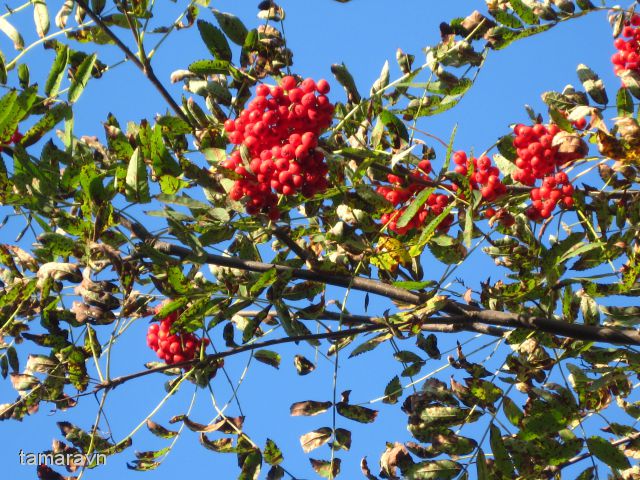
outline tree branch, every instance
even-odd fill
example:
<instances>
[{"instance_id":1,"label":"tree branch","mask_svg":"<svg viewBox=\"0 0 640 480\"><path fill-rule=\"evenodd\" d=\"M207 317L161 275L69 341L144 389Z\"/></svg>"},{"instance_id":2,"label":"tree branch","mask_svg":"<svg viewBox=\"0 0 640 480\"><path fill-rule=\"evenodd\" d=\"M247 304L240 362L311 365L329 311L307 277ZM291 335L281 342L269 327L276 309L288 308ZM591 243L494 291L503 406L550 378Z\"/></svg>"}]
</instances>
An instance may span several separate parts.
<instances>
[{"instance_id":1,"label":"tree branch","mask_svg":"<svg viewBox=\"0 0 640 480\"><path fill-rule=\"evenodd\" d=\"M178 368L193 367L200 363L209 364L216 360L232 356L241 353L255 350L281 344L313 340L332 339L337 339L383 329L386 327L379 325L372 324L350 329L333 331L316 334L311 334L289 337L285 337L244 345L214 354L209 355L203 360L196 358L192 360L171 364L164 365L127 375L117 377L99 384L89 393L92 394L105 389L111 389L128 381L155 373Z\"/></svg>"},{"instance_id":2,"label":"tree branch","mask_svg":"<svg viewBox=\"0 0 640 480\"><path fill-rule=\"evenodd\" d=\"M85 0L76 0L78 6L85 10L87 14L116 45L135 66L143 73L173 110L180 118L192 127L191 121L162 84L155 74L148 59L140 60L118 36L102 21L101 17L92 10Z\"/></svg>"},{"instance_id":3,"label":"tree branch","mask_svg":"<svg viewBox=\"0 0 640 480\"><path fill-rule=\"evenodd\" d=\"M449 300L441 311L458 318L464 317L470 323L476 323L501 327L522 328L540 331L575 339L624 345L640 345L640 333L634 329L622 329L573 323L541 317L531 317L518 314L483 309ZM212 254L205 254L204 263L260 273L275 269L278 273L287 274L296 279L308 280L345 288L371 293L397 301L413 305L419 305L427 301L429 297L425 294L410 291L372 279L335 274L320 271L297 269L281 265L245 260L239 258ZM176 256L184 260L190 258L201 260L193 251L184 247L155 239L142 225L121 216L121 222L137 236L159 252Z\"/></svg>"}]
</instances>

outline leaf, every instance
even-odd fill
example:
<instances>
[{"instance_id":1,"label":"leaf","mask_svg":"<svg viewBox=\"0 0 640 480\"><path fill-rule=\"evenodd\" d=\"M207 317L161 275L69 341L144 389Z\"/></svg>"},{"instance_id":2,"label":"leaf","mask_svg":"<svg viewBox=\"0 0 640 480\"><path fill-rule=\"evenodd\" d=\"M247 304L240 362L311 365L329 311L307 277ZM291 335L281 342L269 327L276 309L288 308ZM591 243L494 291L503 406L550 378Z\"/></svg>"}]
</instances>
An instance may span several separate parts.
<instances>
[{"instance_id":1,"label":"leaf","mask_svg":"<svg viewBox=\"0 0 640 480\"><path fill-rule=\"evenodd\" d=\"M280 354L272 351L266 350L257 350L254 354L255 359L261 362L271 366L278 370L281 362L281 358Z\"/></svg>"},{"instance_id":2,"label":"leaf","mask_svg":"<svg viewBox=\"0 0 640 480\"><path fill-rule=\"evenodd\" d=\"M14 373L10 374L11 383L14 389L20 392L30 390L40 384L40 381L35 376L24 374Z\"/></svg>"},{"instance_id":3,"label":"leaf","mask_svg":"<svg viewBox=\"0 0 640 480\"><path fill-rule=\"evenodd\" d=\"M476 458L476 470L477 480L489 480L489 473L488 469L485 455L481 447L478 451Z\"/></svg>"},{"instance_id":4,"label":"leaf","mask_svg":"<svg viewBox=\"0 0 640 480\"><path fill-rule=\"evenodd\" d=\"M392 136L393 137L397 137L405 142L409 142L409 136L407 128L405 124L394 114L387 110L383 110L378 117L382 123L386 126Z\"/></svg>"},{"instance_id":5,"label":"leaf","mask_svg":"<svg viewBox=\"0 0 640 480\"><path fill-rule=\"evenodd\" d=\"M420 333L417 338L416 342L416 346L425 352L430 358L438 360L441 358L441 354L438 348L437 340L437 336L433 333L429 334L426 338Z\"/></svg>"},{"instance_id":6,"label":"leaf","mask_svg":"<svg viewBox=\"0 0 640 480\"><path fill-rule=\"evenodd\" d=\"M305 434L300 437L300 443L302 448L305 453L308 453L313 450L323 445L328 442L331 437L332 433L332 429L328 427L323 427Z\"/></svg>"},{"instance_id":7,"label":"leaf","mask_svg":"<svg viewBox=\"0 0 640 480\"><path fill-rule=\"evenodd\" d=\"M268 438L266 442L266 445L263 451L265 461L272 466L279 465L284 459L281 451L274 441Z\"/></svg>"},{"instance_id":8,"label":"leaf","mask_svg":"<svg viewBox=\"0 0 640 480\"><path fill-rule=\"evenodd\" d=\"M140 154L140 147L137 147L134 151L129 162L125 182L125 192L127 201L138 203L150 203L150 197L147 173L147 168L143 158Z\"/></svg>"},{"instance_id":9,"label":"leaf","mask_svg":"<svg viewBox=\"0 0 640 480\"><path fill-rule=\"evenodd\" d=\"M48 11L46 3L46 0L31 0L34 7L34 20L36 28L36 32L40 38L44 38L47 34L49 30L50 24L50 20Z\"/></svg>"},{"instance_id":10,"label":"leaf","mask_svg":"<svg viewBox=\"0 0 640 480\"><path fill-rule=\"evenodd\" d=\"M17 50L22 50L24 47L24 41L22 36L15 27L4 18L3 14L0 18L0 30L12 40L14 44L14 48Z\"/></svg>"},{"instance_id":11,"label":"leaf","mask_svg":"<svg viewBox=\"0 0 640 480\"><path fill-rule=\"evenodd\" d=\"M351 446L351 431L341 428L337 428L334 433L334 443L330 444L332 449L335 450L343 449L348 451Z\"/></svg>"},{"instance_id":12,"label":"leaf","mask_svg":"<svg viewBox=\"0 0 640 480\"><path fill-rule=\"evenodd\" d=\"M379 77L374 83L370 91L370 95L373 96L380 92L382 92L388 84L390 76L389 73L389 62L385 61Z\"/></svg>"},{"instance_id":13,"label":"leaf","mask_svg":"<svg viewBox=\"0 0 640 480\"><path fill-rule=\"evenodd\" d=\"M397 228L403 228L413 219L420 209L428 199L435 189L436 188L428 188L421 191L406 209L400 218L397 222Z\"/></svg>"},{"instance_id":14,"label":"leaf","mask_svg":"<svg viewBox=\"0 0 640 480\"><path fill-rule=\"evenodd\" d=\"M437 228L442 222L451 212L454 207L454 203L452 201L444 210L441 214L431 220L428 225L424 228L416 244L411 247L409 253L411 257L418 257L422 252L425 245L427 245L433 236Z\"/></svg>"},{"instance_id":15,"label":"leaf","mask_svg":"<svg viewBox=\"0 0 640 480\"><path fill-rule=\"evenodd\" d=\"M244 417L225 417L213 423L206 425L192 421L187 415L179 415L172 417L168 422L172 424L182 421L191 431L198 432L213 432L217 431L229 434L236 434L242 430L244 419Z\"/></svg>"},{"instance_id":16,"label":"leaf","mask_svg":"<svg viewBox=\"0 0 640 480\"><path fill-rule=\"evenodd\" d=\"M44 91L47 96L54 97L57 95L64 75L65 69L69 59L69 49L65 44L57 53L45 84Z\"/></svg>"},{"instance_id":17,"label":"leaf","mask_svg":"<svg viewBox=\"0 0 640 480\"><path fill-rule=\"evenodd\" d=\"M311 466L321 477L329 479L334 479L340 472L341 460L338 458L333 458L333 462L325 460L310 459Z\"/></svg>"},{"instance_id":18,"label":"leaf","mask_svg":"<svg viewBox=\"0 0 640 480\"><path fill-rule=\"evenodd\" d=\"M353 357L372 350L382 343L392 338L392 334L384 333L366 341L354 349L349 356L349 359Z\"/></svg>"},{"instance_id":19,"label":"leaf","mask_svg":"<svg viewBox=\"0 0 640 480\"><path fill-rule=\"evenodd\" d=\"M504 176L510 176L517 170L517 166L511 161L506 158L500 154L495 154L493 157L494 162L500 171Z\"/></svg>"},{"instance_id":20,"label":"leaf","mask_svg":"<svg viewBox=\"0 0 640 480\"><path fill-rule=\"evenodd\" d=\"M596 436L592 436L586 439L587 446L590 452L596 457L611 467L617 469L626 469L630 467L629 461L621 450L602 437Z\"/></svg>"},{"instance_id":21,"label":"leaf","mask_svg":"<svg viewBox=\"0 0 640 480\"><path fill-rule=\"evenodd\" d=\"M294 359L294 363L297 373L302 376L306 375L312 372L316 368L314 364L309 360L305 357L301 355L295 355Z\"/></svg>"},{"instance_id":22,"label":"leaf","mask_svg":"<svg viewBox=\"0 0 640 480\"><path fill-rule=\"evenodd\" d=\"M525 25L514 15L498 8L490 11L491 15L495 18L497 22L508 27L516 29L521 28Z\"/></svg>"},{"instance_id":23,"label":"leaf","mask_svg":"<svg viewBox=\"0 0 640 480\"><path fill-rule=\"evenodd\" d=\"M619 117L628 117L633 116L634 108L633 99L627 88L621 87L618 91L616 97L617 112Z\"/></svg>"},{"instance_id":24,"label":"leaf","mask_svg":"<svg viewBox=\"0 0 640 480\"><path fill-rule=\"evenodd\" d=\"M230 62L223 60L201 60L193 62L189 65L188 69L192 72L201 75L225 74L229 74L231 67Z\"/></svg>"},{"instance_id":25,"label":"leaf","mask_svg":"<svg viewBox=\"0 0 640 480\"><path fill-rule=\"evenodd\" d=\"M514 467L505 447L500 430L492 423L490 426L490 443L496 466L501 473L510 478L515 476Z\"/></svg>"},{"instance_id":26,"label":"leaf","mask_svg":"<svg viewBox=\"0 0 640 480\"><path fill-rule=\"evenodd\" d=\"M523 412L520 409L510 398L505 396L502 401L502 406L504 413L507 418L513 425L517 427L519 426L524 416Z\"/></svg>"},{"instance_id":27,"label":"leaf","mask_svg":"<svg viewBox=\"0 0 640 480\"><path fill-rule=\"evenodd\" d=\"M277 465L276 466L272 466L267 474L266 480L280 480L284 477L285 473L284 469L281 466Z\"/></svg>"},{"instance_id":28,"label":"leaf","mask_svg":"<svg viewBox=\"0 0 640 480\"><path fill-rule=\"evenodd\" d=\"M370 423L374 422L378 414L378 411L364 407L359 406L355 405L349 405L344 402L338 402L336 409L337 413L346 418L362 423Z\"/></svg>"},{"instance_id":29,"label":"leaf","mask_svg":"<svg viewBox=\"0 0 640 480\"><path fill-rule=\"evenodd\" d=\"M31 146L41 139L44 135L50 131L59 123L63 120L71 118L72 111L70 106L64 103L60 103L47 110L44 116L38 120L38 122L26 131L20 143L23 147Z\"/></svg>"},{"instance_id":30,"label":"leaf","mask_svg":"<svg viewBox=\"0 0 640 480\"><path fill-rule=\"evenodd\" d=\"M149 419L146 423L149 430L155 435L161 438L166 438L164 439L172 438L178 435L178 432L169 430L162 426L156 423Z\"/></svg>"},{"instance_id":31,"label":"leaf","mask_svg":"<svg viewBox=\"0 0 640 480\"><path fill-rule=\"evenodd\" d=\"M585 89L594 101L602 105L606 105L608 103L608 99L604 85L596 73L591 70L586 64L580 64L577 68L577 74Z\"/></svg>"},{"instance_id":32,"label":"leaf","mask_svg":"<svg viewBox=\"0 0 640 480\"><path fill-rule=\"evenodd\" d=\"M404 472L403 478L407 480L446 480L455 478L459 474L463 467L458 463L450 460L437 460L435 461L426 461L415 464L410 467Z\"/></svg>"},{"instance_id":33,"label":"leaf","mask_svg":"<svg viewBox=\"0 0 640 480\"><path fill-rule=\"evenodd\" d=\"M239 18L229 13L220 12L218 9L211 9L218 22L222 30L227 36L231 40L239 46L243 46L248 34L248 30Z\"/></svg>"},{"instance_id":34,"label":"leaf","mask_svg":"<svg viewBox=\"0 0 640 480\"><path fill-rule=\"evenodd\" d=\"M386 385L384 392L385 397L382 401L387 404L393 404L397 403L399 398L402 394L403 390L399 377L397 375Z\"/></svg>"},{"instance_id":35,"label":"leaf","mask_svg":"<svg viewBox=\"0 0 640 480\"><path fill-rule=\"evenodd\" d=\"M329 401L325 402L321 402L309 400L307 401L297 402L291 405L290 410L291 416L312 416L317 415L326 411L334 404Z\"/></svg>"},{"instance_id":36,"label":"leaf","mask_svg":"<svg viewBox=\"0 0 640 480\"><path fill-rule=\"evenodd\" d=\"M85 58L78 67L76 71L68 91L68 99L69 103L74 103L78 100L85 88L88 81L91 76L92 70L96 62L97 56L98 55L94 54Z\"/></svg>"},{"instance_id":37,"label":"leaf","mask_svg":"<svg viewBox=\"0 0 640 480\"><path fill-rule=\"evenodd\" d=\"M225 36L222 31L210 23L203 20L198 20L197 25L200 35L206 46L212 54L217 60L231 61L232 57L232 53Z\"/></svg>"},{"instance_id":38,"label":"leaf","mask_svg":"<svg viewBox=\"0 0 640 480\"><path fill-rule=\"evenodd\" d=\"M228 437L221 438L213 441L208 438L204 432L201 432L199 439L201 444L206 448L210 450L214 451L218 453L231 453L236 450L233 444L233 439Z\"/></svg>"},{"instance_id":39,"label":"leaf","mask_svg":"<svg viewBox=\"0 0 640 480\"><path fill-rule=\"evenodd\" d=\"M351 103L358 103L361 101L361 97L357 89L353 76L349 72L344 64L334 64L331 66L331 70L335 77L338 81L344 88L347 94L348 101Z\"/></svg>"},{"instance_id":40,"label":"leaf","mask_svg":"<svg viewBox=\"0 0 640 480\"><path fill-rule=\"evenodd\" d=\"M513 9L524 22L528 24L533 25L539 24L539 20L538 16L534 13L533 9L527 5L521 0L509 0L510 5Z\"/></svg>"}]
</instances>

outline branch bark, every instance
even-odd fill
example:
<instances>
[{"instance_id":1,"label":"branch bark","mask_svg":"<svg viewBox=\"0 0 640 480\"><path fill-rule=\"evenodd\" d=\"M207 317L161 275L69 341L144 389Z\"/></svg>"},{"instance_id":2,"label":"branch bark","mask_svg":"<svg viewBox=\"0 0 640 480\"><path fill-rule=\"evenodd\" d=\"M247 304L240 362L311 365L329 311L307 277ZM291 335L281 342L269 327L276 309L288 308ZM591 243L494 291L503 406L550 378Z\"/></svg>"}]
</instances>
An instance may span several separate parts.
<instances>
[{"instance_id":1,"label":"branch bark","mask_svg":"<svg viewBox=\"0 0 640 480\"><path fill-rule=\"evenodd\" d=\"M571 323L555 319L529 316L492 310L485 310L449 299L441 311L458 319L464 318L471 324L475 323L499 327L524 328L531 330L536 330L574 339L623 345L640 345L640 332L634 329L626 329ZM262 273L274 269L279 273L286 273L297 279L308 280L370 293L411 305L420 305L428 300L428 296L422 293L414 292L387 284L380 281L361 277L353 277L319 271L299 269L286 266L212 254L206 254L203 258L205 263L248 271ZM181 259L197 258L202 261L191 249L155 239L142 225L121 216L121 223L143 241L161 253L176 256Z\"/></svg>"}]
</instances>

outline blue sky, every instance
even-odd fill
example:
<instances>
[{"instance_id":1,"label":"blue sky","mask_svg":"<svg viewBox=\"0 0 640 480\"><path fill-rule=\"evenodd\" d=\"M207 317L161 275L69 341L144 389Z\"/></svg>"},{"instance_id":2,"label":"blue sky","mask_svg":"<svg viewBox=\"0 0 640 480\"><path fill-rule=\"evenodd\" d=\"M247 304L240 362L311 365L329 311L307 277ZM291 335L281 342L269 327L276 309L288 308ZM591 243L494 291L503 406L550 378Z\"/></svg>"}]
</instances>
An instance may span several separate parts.
<instances>
[{"instance_id":1,"label":"blue sky","mask_svg":"<svg viewBox=\"0 0 640 480\"><path fill-rule=\"evenodd\" d=\"M519 42L504 51L492 52L474 87L455 110L422 121L419 128L446 140L457 123L456 149L482 151L507 131L510 124L527 121L524 103L543 111L539 95L546 90L561 90L567 83L579 84L574 70L579 63L586 63L605 80L612 98L618 85L608 60L613 52L611 31L604 13L597 13L561 26L544 35ZM341 98L342 92L330 73L330 64L344 62L352 72L362 93L367 93L386 59L393 65L397 48L416 55L417 63L424 59L422 49L439 41L438 23L484 8L484 1L452 0L442 2L370 0L356 0L344 5L328 0L308 2L282 0L281 4L287 12L286 26L287 44L294 52L294 71L306 77L327 78L333 85L332 98ZM299 352L315 361L313 348L303 345L278 349L284 359L279 371L253 360L238 394L246 418L246 433L262 447L267 437L273 439L284 452L286 468L300 479L316 478L298 442L299 436L313 429L331 425L330 413L309 418L289 417L289 404L302 400L331 400L333 364L318 357L318 369L306 377L296 376L292 356ZM132 65L124 64L89 84L76 108L76 135L103 135L102 123L110 111L123 123L149 118L167 109L159 95ZM85 473L87 479L185 477L236 478L235 455L214 454L199 446L196 432L185 431L159 470L146 474L126 470L125 463L134 459L133 450L156 450L169 444L142 429L134 438L133 448L108 460L106 467ZM0 422L0 431L6 441L0 455L5 477L20 480L35 477L34 468L18 465L18 449L36 452L50 448L52 438L61 438L54 422L67 420L89 430L94 420L98 402L86 396L77 408L64 412L42 411L20 423ZM379 402L369 407L381 410L375 424L365 426L340 418L337 426L353 430L353 451L338 455L343 459L342 478L359 478L359 460L366 455L374 473L385 442L409 441L405 417L396 406L389 407ZM338 381L338 391L352 389L351 402L363 403L381 396L387 382L403 369L392 357L392 348L387 345L370 354L347 360L342 353ZM165 376L139 379L111 392L105 412L113 435L118 441L136 427L163 397ZM160 48L154 64L158 77L167 83L171 72L209 55L195 28L178 32ZM144 362L155 360L144 344L146 321L135 322L115 347L113 376L140 370ZM505 274L477 253L458 273L469 286L476 286L489 275L495 280ZM173 396L153 419L166 426L168 418L187 411L194 389L189 385ZM212 6L238 15L250 27L258 25L256 2L221 1ZM35 78L44 83L53 53L38 47L26 56ZM207 391L199 391L190 417L205 424L216 415ZM249 356L239 356L225 362L230 379L237 383L245 368ZM217 402L222 405L229 399L230 387L221 374L212 383ZM471 358L498 369L500 355L488 346ZM11 243L23 225L18 217L0 231L1 242ZM15 16L27 39L33 38L30 10ZM443 353L472 335L444 336L439 339ZM113 46L99 49L104 63L113 63L123 57ZM363 296L351 293L348 305L353 312L362 312ZM0 403L10 401L14 393L6 383L0 383ZM428 278L438 278L444 267L430 263L424 267ZM389 306L372 296L369 313L379 313ZM482 337L465 346L466 354L492 341ZM429 361L421 376L447 363L445 354L441 361ZM0 37L0 48L9 59L13 55L9 41ZM329 458L327 446L311 453L312 458ZM179 84L168 87L176 99L183 93ZM485 431L473 428L465 434L479 438ZM345 292L332 288L332 296L340 302ZM179 11L173 4L167 6L171 20ZM215 23L213 15L203 9L201 17ZM238 405L232 404L227 413L238 415ZM24 364L27 345L22 345L20 358ZM447 381L452 370L445 370L439 377ZM434 144L439 154L438 166L444 152ZM34 239L24 238L27 245Z\"/></svg>"}]
</instances>

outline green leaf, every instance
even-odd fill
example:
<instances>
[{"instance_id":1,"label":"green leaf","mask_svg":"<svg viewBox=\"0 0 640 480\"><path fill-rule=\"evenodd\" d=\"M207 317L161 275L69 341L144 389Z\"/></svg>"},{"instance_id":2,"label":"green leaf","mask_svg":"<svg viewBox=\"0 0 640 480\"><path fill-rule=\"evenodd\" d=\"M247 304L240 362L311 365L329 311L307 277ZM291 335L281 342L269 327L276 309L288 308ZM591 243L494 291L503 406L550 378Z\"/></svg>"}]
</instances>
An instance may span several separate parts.
<instances>
[{"instance_id":1,"label":"green leaf","mask_svg":"<svg viewBox=\"0 0 640 480\"><path fill-rule=\"evenodd\" d=\"M386 385L384 392L385 398L381 401L388 404L393 404L397 403L399 398L402 394L403 389L400 380L397 375Z\"/></svg>"},{"instance_id":2,"label":"green leaf","mask_svg":"<svg viewBox=\"0 0 640 480\"><path fill-rule=\"evenodd\" d=\"M535 25L539 24L539 19L532 9L521 0L509 0L510 5L513 9L524 22L530 25Z\"/></svg>"},{"instance_id":3,"label":"green leaf","mask_svg":"<svg viewBox=\"0 0 640 480\"><path fill-rule=\"evenodd\" d=\"M50 97L55 97L59 90L69 58L69 48L65 45L58 51L50 71L44 89L45 94Z\"/></svg>"},{"instance_id":4,"label":"green leaf","mask_svg":"<svg viewBox=\"0 0 640 480\"><path fill-rule=\"evenodd\" d=\"M125 182L125 192L127 201L138 203L150 203L150 198L146 164L140 154L140 147L137 147L134 151L129 162Z\"/></svg>"},{"instance_id":5,"label":"green leaf","mask_svg":"<svg viewBox=\"0 0 640 480\"><path fill-rule=\"evenodd\" d=\"M616 97L616 101L618 116L623 117L629 117L633 116L634 108L633 99L628 89L622 86L618 91Z\"/></svg>"},{"instance_id":6,"label":"green leaf","mask_svg":"<svg viewBox=\"0 0 640 480\"><path fill-rule=\"evenodd\" d=\"M248 34L248 30L239 18L229 13L220 12L217 8L212 10L221 28L228 38L239 46L243 46Z\"/></svg>"},{"instance_id":7,"label":"green leaf","mask_svg":"<svg viewBox=\"0 0 640 480\"><path fill-rule=\"evenodd\" d=\"M611 467L617 469L623 470L630 467L629 461L621 450L602 437L596 436L592 436L586 439L587 446L590 452L596 457Z\"/></svg>"},{"instance_id":8,"label":"green leaf","mask_svg":"<svg viewBox=\"0 0 640 480\"><path fill-rule=\"evenodd\" d=\"M265 461L269 464L274 466L280 464L284 459L281 451L278 447L274 441L268 438L266 442L266 445L263 451Z\"/></svg>"},{"instance_id":9,"label":"green leaf","mask_svg":"<svg viewBox=\"0 0 640 480\"><path fill-rule=\"evenodd\" d=\"M434 461L426 461L415 464L410 467L403 473L403 477L407 480L447 480L452 479L458 476L462 469L462 465L456 462L449 460L438 460Z\"/></svg>"},{"instance_id":10,"label":"green leaf","mask_svg":"<svg viewBox=\"0 0 640 480\"><path fill-rule=\"evenodd\" d=\"M436 188L429 188L421 191L410 204L397 222L398 228L402 228L406 226L413 218L417 214L419 210L426 202L435 189Z\"/></svg>"},{"instance_id":11,"label":"green leaf","mask_svg":"<svg viewBox=\"0 0 640 480\"><path fill-rule=\"evenodd\" d=\"M232 52L225 36L222 31L210 23L203 20L197 20L197 26L201 36L206 46L216 59L230 62L232 58Z\"/></svg>"},{"instance_id":12,"label":"green leaf","mask_svg":"<svg viewBox=\"0 0 640 480\"><path fill-rule=\"evenodd\" d=\"M344 402L339 402L336 406L336 410L338 414L346 418L362 423L372 423L376 418L379 411L355 405L349 405Z\"/></svg>"},{"instance_id":13,"label":"green leaf","mask_svg":"<svg viewBox=\"0 0 640 480\"><path fill-rule=\"evenodd\" d=\"M62 120L70 118L72 112L70 106L64 103L60 103L55 105L47 111L43 117L38 120L38 122L25 132L20 144L25 147L32 145L38 141L47 133L53 129Z\"/></svg>"},{"instance_id":14,"label":"green leaf","mask_svg":"<svg viewBox=\"0 0 640 480\"><path fill-rule=\"evenodd\" d=\"M349 359L353 357L372 350L382 343L392 338L392 334L384 333L377 336L366 341L354 349L349 356Z\"/></svg>"},{"instance_id":15,"label":"green leaf","mask_svg":"<svg viewBox=\"0 0 640 480\"><path fill-rule=\"evenodd\" d=\"M266 350L257 350L254 354L255 359L261 362L271 366L277 369L279 368L281 362L281 358L280 354L272 351Z\"/></svg>"},{"instance_id":16,"label":"green leaf","mask_svg":"<svg viewBox=\"0 0 640 480\"><path fill-rule=\"evenodd\" d=\"M405 142L409 142L409 136L407 128L405 124L395 115L387 110L384 110L380 113L379 118L380 120L387 128L392 137L397 137Z\"/></svg>"},{"instance_id":17,"label":"green leaf","mask_svg":"<svg viewBox=\"0 0 640 480\"><path fill-rule=\"evenodd\" d=\"M504 176L511 176L517 169L515 163L509 160L500 154L495 154L493 157L494 162L500 171Z\"/></svg>"},{"instance_id":18,"label":"green leaf","mask_svg":"<svg viewBox=\"0 0 640 480\"><path fill-rule=\"evenodd\" d=\"M504 10L499 9L495 9L490 11L491 15L495 18L497 22L508 27L516 29L521 28L525 25L514 15Z\"/></svg>"},{"instance_id":19,"label":"green leaf","mask_svg":"<svg viewBox=\"0 0 640 480\"><path fill-rule=\"evenodd\" d=\"M430 287L435 286L436 282L432 280L427 280L425 281L399 281L393 282L393 286L404 289L409 290L421 290Z\"/></svg>"},{"instance_id":20,"label":"green leaf","mask_svg":"<svg viewBox=\"0 0 640 480\"><path fill-rule=\"evenodd\" d=\"M223 60L201 60L191 63L187 68L192 72L201 75L225 74L229 74L231 69L231 65L229 61Z\"/></svg>"},{"instance_id":21,"label":"green leaf","mask_svg":"<svg viewBox=\"0 0 640 480\"><path fill-rule=\"evenodd\" d=\"M12 91L8 93L0 99L0 142L8 142L10 138L16 130L20 121L27 115L36 99L37 89L37 85L26 89L20 93L16 91Z\"/></svg>"},{"instance_id":22,"label":"green leaf","mask_svg":"<svg viewBox=\"0 0 640 480\"><path fill-rule=\"evenodd\" d=\"M332 461L312 459L310 461L312 467L317 474L324 478L330 479L331 480L337 477L340 472L341 460L338 458L333 458Z\"/></svg>"},{"instance_id":23,"label":"green leaf","mask_svg":"<svg viewBox=\"0 0 640 480\"><path fill-rule=\"evenodd\" d=\"M98 55L94 54L85 58L78 67L76 71L68 91L68 99L69 103L74 103L78 100L85 88L88 81L91 76L92 70L96 62L97 56Z\"/></svg>"},{"instance_id":24,"label":"green leaf","mask_svg":"<svg viewBox=\"0 0 640 480\"><path fill-rule=\"evenodd\" d=\"M353 77L347 69L344 64L335 64L331 66L331 70L335 77L338 81L344 88L347 94L348 101L352 103L360 103L361 97L358 91Z\"/></svg>"},{"instance_id":25,"label":"green leaf","mask_svg":"<svg viewBox=\"0 0 640 480\"><path fill-rule=\"evenodd\" d=\"M476 458L476 470L477 480L489 480L489 471L488 469L485 455L481 447L478 451Z\"/></svg>"},{"instance_id":26,"label":"green leaf","mask_svg":"<svg viewBox=\"0 0 640 480\"><path fill-rule=\"evenodd\" d=\"M423 230L416 244L411 247L409 253L412 258L420 255L427 244L433 236L437 228L450 213L454 207L454 203L452 202L447 206L443 212L429 222L429 223Z\"/></svg>"},{"instance_id":27,"label":"green leaf","mask_svg":"<svg viewBox=\"0 0 640 480\"><path fill-rule=\"evenodd\" d=\"M490 443L496 466L500 472L509 478L514 477L515 473L513 464L507 452L500 430L492 423L490 426Z\"/></svg>"},{"instance_id":28,"label":"green leaf","mask_svg":"<svg viewBox=\"0 0 640 480\"><path fill-rule=\"evenodd\" d=\"M505 48L515 41L522 39L541 33L550 29L553 25L551 22L546 24L540 25L522 30L512 30L506 27L496 27L488 32L489 38L489 42L492 48L496 50L500 50Z\"/></svg>"},{"instance_id":29,"label":"green leaf","mask_svg":"<svg viewBox=\"0 0 640 480\"><path fill-rule=\"evenodd\" d=\"M516 427L520 426L520 424L524 416L523 412L520 409L510 398L505 396L502 401L502 407L505 415L510 422Z\"/></svg>"}]
</instances>

